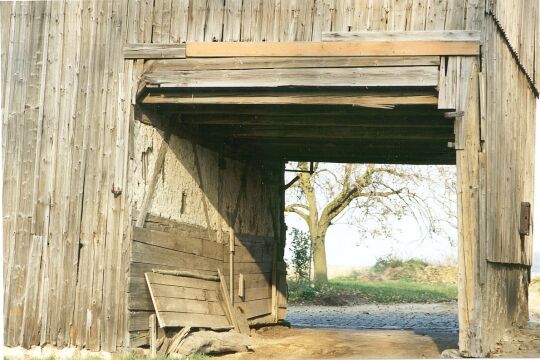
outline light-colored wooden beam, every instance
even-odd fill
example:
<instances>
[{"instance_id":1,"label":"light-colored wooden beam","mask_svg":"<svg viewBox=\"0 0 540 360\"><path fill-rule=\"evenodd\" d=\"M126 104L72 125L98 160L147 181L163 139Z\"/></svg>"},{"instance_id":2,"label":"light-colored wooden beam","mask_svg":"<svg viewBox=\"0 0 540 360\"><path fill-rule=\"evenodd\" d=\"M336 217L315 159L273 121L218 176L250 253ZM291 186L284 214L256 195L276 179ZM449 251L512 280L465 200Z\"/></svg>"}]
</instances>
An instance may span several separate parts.
<instances>
[{"instance_id":1,"label":"light-colored wooden beam","mask_svg":"<svg viewBox=\"0 0 540 360\"><path fill-rule=\"evenodd\" d=\"M480 31L462 30L449 30L447 31L386 31L378 32L374 31L352 32L322 32L322 41L455 41L480 41Z\"/></svg>"},{"instance_id":2,"label":"light-colored wooden beam","mask_svg":"<svg viewBox=\"0 0 540 360\"><path fill-rule=\"evenodd\" d=\"M325 42L237 42L233 43L217 42L206 42L186 43L186 57L200 58L209 57L309 57L317 56L326 57L361 56L475 56L479 54L480 45L479 41L455 41L413 40L409 41L347 41Z\"/></svg>"}]
</instances>

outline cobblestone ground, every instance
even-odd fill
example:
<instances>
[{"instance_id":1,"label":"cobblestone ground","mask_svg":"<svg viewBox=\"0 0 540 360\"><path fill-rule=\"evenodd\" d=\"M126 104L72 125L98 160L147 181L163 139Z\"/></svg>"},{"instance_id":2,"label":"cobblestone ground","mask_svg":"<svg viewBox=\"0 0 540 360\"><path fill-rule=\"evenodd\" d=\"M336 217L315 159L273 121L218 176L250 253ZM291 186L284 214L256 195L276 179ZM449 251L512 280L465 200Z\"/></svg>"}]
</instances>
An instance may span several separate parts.
<instances>
[{"instance_id":1,"label":"cobblestone ground","mask_svg":"<svg viewBox=\"0 0 540 360\"><path fill-rule=\"evenodd\" d=\"M408 329L430 331L458 332L457 302L449 303L427 304L399 304L385 305L369 304L353 306L305 306L295 305L289 306L287 319L294 327L313 327L355 329Z\"/></svg>"}]
</instances>

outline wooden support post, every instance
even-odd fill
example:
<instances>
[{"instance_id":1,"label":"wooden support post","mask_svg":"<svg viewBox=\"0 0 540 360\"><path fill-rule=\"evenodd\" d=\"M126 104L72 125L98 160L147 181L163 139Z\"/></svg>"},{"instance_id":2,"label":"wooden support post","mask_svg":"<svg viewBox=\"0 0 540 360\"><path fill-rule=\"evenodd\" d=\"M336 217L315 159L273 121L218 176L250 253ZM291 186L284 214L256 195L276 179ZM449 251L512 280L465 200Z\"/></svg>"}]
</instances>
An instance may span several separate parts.
<instances>
[{"instance_id":1,"label":"wooden support post","mask_svg":"<svg viewBox=\"0 0 540 360\"><path fill-rule=\"evenodd\" d=\"M153 314L149 316L149 329L150 357L152 358L156 358L157 352L156 346L157 342L157 329L156 316L157 315Z\"/></svg>"},{"instance_id":2,"label":"wooden support post","mask_svg":"<svg viewBox=\"0 0 540 360\"><path fill-rule=\"evenodd\" d=\"M459 336L459 346L461 354L468 357L480 357L484 355L483 344L483 320L482 313L485 302L483 295L482 283L485 276L485 255L482 257L484 244L479 234L485 234L481 229L485 224L480 224L481 214L480 192L481 174L485 174L480 143L480 129L478 67L477 63L473 63L468 69L467 74L462 74L462 81L467 83L459 85L468 91L461 93L462 98L457 100L466 113L461 122L455 125L461 136L461 146L456 148L456 163L458 178L457 186L459 242L458 250L459 268L458 294Z\"/></svg>"},{"instance_id":3,"label":"wooden support post","mask_svg":"<svg viewBox=\"0 0 540 360\"><path fill-rule=\"evenodd\" d=\"M229 291L230 291L229 295L230 299L232 305L234 305L234 263L235 241L235 233L233 228L231 226L230 230L229 235L230 233L229 240L229 273L230 271L229 277L230 277L229 281L230 287Z\"/></svg>"},{"instance_id":4,"label":"wooden support post","mask_svg":"<svg viewBox=\"0 0 540 360\"><path fill-rule=\"evenodd\" d=\"M274 195L271 186L268 190L269 194L268 206L272 221L272 226L274 238L272 252L272 290L271 294L272 298L271 311L272 318L274 322L278 322L278 298L277 294L278 278L278 254L279 256L278 246L280 242L280 227L277 225L276 220L275 211L276 209L274 201L272 201ZM284 192L284 189L278 188L278 190Z\"/></svg>"}]
</instances>

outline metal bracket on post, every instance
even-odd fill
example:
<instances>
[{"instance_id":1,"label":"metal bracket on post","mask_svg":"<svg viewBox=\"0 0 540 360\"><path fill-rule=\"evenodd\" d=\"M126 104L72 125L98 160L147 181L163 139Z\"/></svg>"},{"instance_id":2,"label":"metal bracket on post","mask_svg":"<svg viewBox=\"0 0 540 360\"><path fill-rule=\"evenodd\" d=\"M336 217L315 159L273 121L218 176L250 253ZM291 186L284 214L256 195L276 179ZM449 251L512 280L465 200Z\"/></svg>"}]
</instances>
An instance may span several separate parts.
<instances>
[{"instance_id":1,"label":"metal bracket on post","mask_svg":"<svg viewBox=\"0 0 540 360\"><path fill-rule=\"evenodd\" d=\"M520 217L519 232L520 236L528 236L530 233L530 228L531 208L531 204L528 202L522 202L521 205L520 213Z\"/></svg>"},{"instance_id":2,"label":"metal bracket on post","mask_svg":"<svg viewBox=\"0 0 540 360\"><path fill-rule=\"evenodd\" d=\"M311 161L310 164L310 169L308 170L290 169L284 169L284 172L288 172L303 173L309 173L311 176L314 172L314 162Z\"/></svg>"}]
</instances>

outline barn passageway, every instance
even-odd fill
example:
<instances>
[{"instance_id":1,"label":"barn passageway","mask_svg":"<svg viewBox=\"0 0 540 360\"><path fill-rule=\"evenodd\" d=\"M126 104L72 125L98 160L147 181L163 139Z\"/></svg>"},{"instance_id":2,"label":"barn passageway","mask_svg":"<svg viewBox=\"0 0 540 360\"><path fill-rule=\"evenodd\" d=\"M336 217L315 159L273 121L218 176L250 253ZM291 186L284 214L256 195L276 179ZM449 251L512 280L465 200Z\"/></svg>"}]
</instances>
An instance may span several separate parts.
<instances>
[{"instance_id":1,"label":"barn passageway","mask_svg":"<svg viewBox=\"0 0 540 360\"><path fill-rule=\"evenodd\" d=\"M145 68L137 98L141 110L138 119L142 122L191 141L216 152L221 156L263 168L279 163L282 170L286 161L307 161L349 163L408 164L439 164L450 165L456 163L454 126L457 114L452 108L439 106L439 57L395 58L263 58L222 58L219 63L208 59L151 60ZM386 339L390 336L396 343L405 342L410 335L422 340L426 350L433 356L443 350L434 342L427 341L412 330L408 332L385 333L379 331L373 336ZM287 289L279 279L277 286L278 319L285 318ZM347 332L336 332L337 339L345 349L352 345L359 327L352 324ZM456 319L446 335L437 334L446 348L456 346ZM279 345L280 339L269 340L273 348L279 349L296 336L296 332L276 334L285 342ZM306 344L316 340L318 330L296 330L305 332ZM398 315L393 328L404 328L403 318ZM246 246L247 257L257 259L256 251ZM283 216L278 230L282 241L285 235ZM283 242L277 254L279 263L283 262ZM288 184L282 183L278 188L282 197ZM411 352L405 351L407 357L419 356L411 346ZM267 272L265 263L257 262L261 272ZM250 282L245 281L246 289L254 291ZM275 274L268 279L274 284ZM276 71L268 71L268 67L276 67ZM362 356L371 356L365 350ZM388 329L393 325L379 326ZM379 327L375 322L371 327Z\"/></svg>"}]
</instances>

